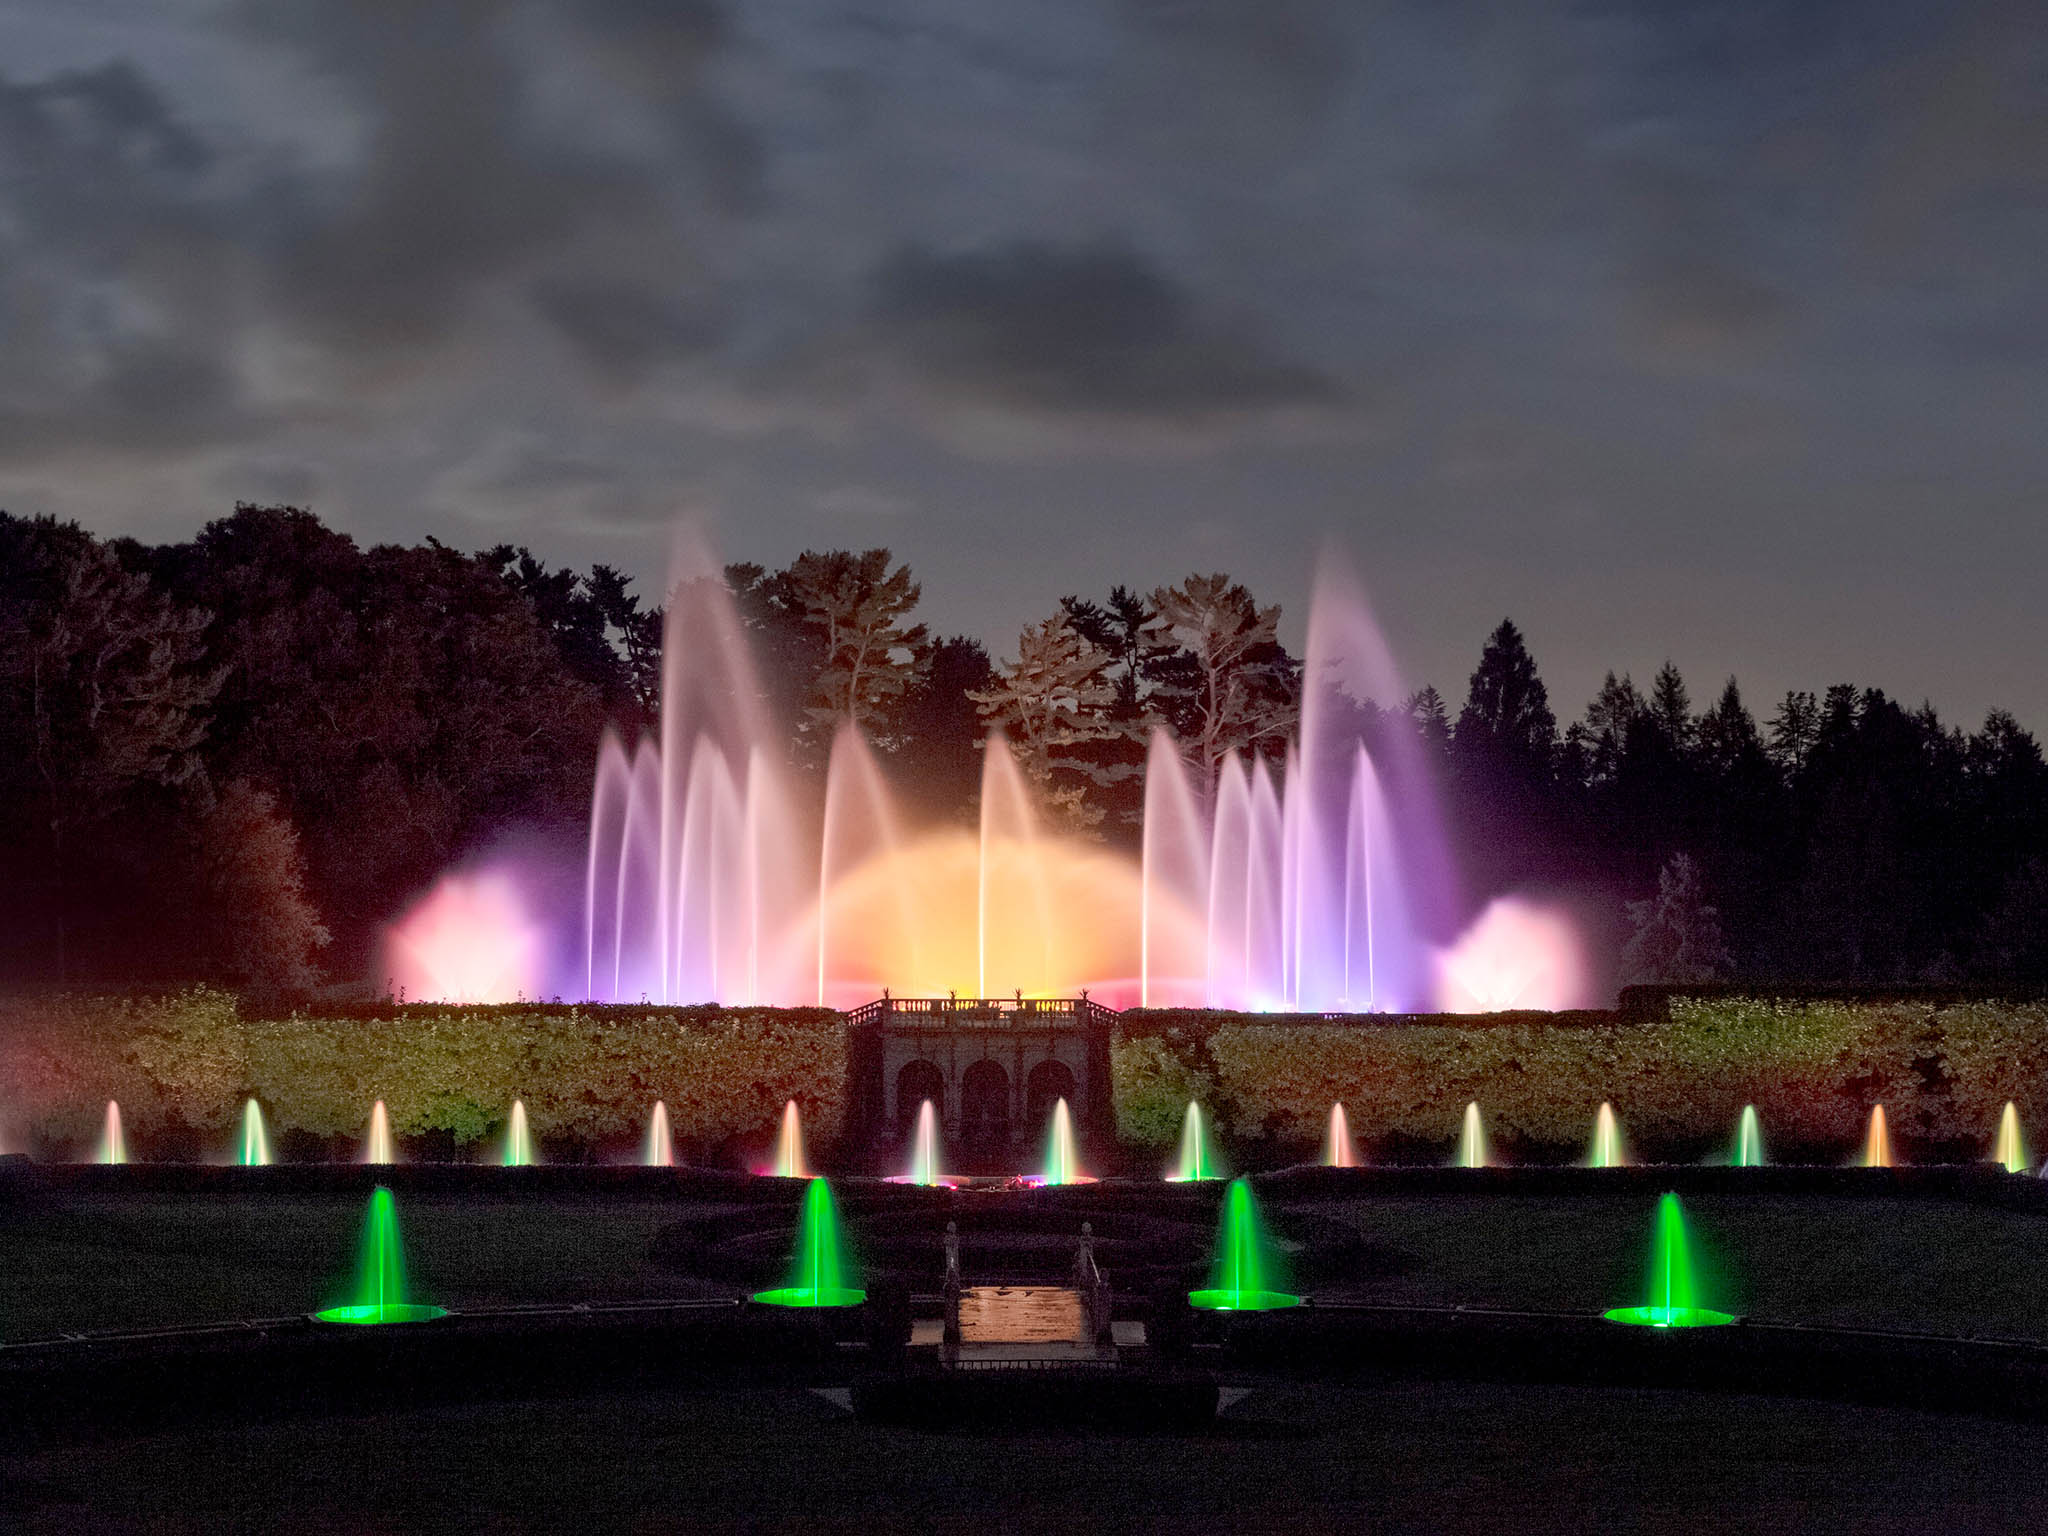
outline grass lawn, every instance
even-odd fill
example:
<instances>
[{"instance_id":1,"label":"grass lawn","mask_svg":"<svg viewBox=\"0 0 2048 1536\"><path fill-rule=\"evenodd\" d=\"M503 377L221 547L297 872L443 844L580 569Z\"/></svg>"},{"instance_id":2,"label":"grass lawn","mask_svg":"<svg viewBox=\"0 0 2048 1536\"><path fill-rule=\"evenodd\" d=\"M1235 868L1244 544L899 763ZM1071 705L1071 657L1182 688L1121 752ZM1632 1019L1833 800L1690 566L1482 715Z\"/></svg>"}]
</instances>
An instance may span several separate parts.
<instances>
[{"instance_id":1,"label":"grass lawn","mask_svg":"<svg viewBox=\"0 0 2048 1536\"><path fill-rule=\"evenodd\" d=\"M2048 1494L2039 1477L2039 1428L1814 1403L1638 1391L1401 1383L1382 1388L1280 1387L1257 1390L1208 1433L1179 1437L937 1435L860 1425L803 1391L649 1394L244 1427L211 1427L141 1439L0 1455L0 1501L21 1533L289 1530L299 1533L396 1532L1064 1531L1374 1532L1691 1531L1997 1532L2048 1528Z\"/></svg>"},{"instance_id":2,"label":"grass lawn","mask_svg":"<svg viewBox=\"0 0 2048 1536\"><path fill-rule=\"evenodd\" d=\"M357 1195L265 1197L68 1191L49 1207L0 1210L0 1341L59 1333L290 1314L338 1300L350 1274L364 1202ZM1948 1201L1767 1196L1700 1196L1687 1201L1706 1301L1759 1319L2048 1338L2048 1223L2033 1215ZM1449 1196L1375 1197L1303 1206L1347 1221L1416 1261L1410 1273L1388 1278L1340 1277L1317 1289L1385 1301L1591 1311L1640 1299L1653 1204L1647 1197ZM694 1208L671 1200L528 1192L513 1196L402 1194L399 1211L416 1292L452 1307L733 1294L656 1267L645 1257L651 1234Z\"/></svg>"}]
</instances>

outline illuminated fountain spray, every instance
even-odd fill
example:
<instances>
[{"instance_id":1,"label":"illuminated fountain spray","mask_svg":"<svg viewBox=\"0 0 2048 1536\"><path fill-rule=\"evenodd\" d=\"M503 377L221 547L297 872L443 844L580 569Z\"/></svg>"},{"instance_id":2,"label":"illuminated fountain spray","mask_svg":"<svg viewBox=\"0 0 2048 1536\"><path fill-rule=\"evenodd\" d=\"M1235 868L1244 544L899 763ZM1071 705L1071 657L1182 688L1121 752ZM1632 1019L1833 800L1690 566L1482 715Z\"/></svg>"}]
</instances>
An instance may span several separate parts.
<instances>
[{"instance_id":1,"label":"illuminated fountain spray","mask_svg":"<svg viewBox=\"0 0 2048 1536\"><path fill-rule=\"evenodd\" d=\"M363 1326L427 1321L447 1315L445 1308L408 1302L404 1261L393 1197L389 1189L378 1185L371 1194L360 1244L353 1301L315 1313L317 1321Z\"/></svg>"},{"instance_id":2,"label":"illuminated fountain spray","mask_svg":"<svg viewBox=\"0 0 2048 1536\"><path fill-rule=\"evenodd\" d=\"M534 1166L539 1161L523 1102L515 1099L511 1107L501 1165L507 1167Z\"/></svg>"},{"instance_id":3,"label":"illuminated fountain spray","mask_svg":"<svg viewBox=\"0 0 2048 1536\"><path fill-rule=\"evenodd\" d=\"M1765 1165L1765 1155L1761 1139L1759 1118L1753 1105L1745 1105L1739 1119L1734 1161L1734 1165L1740 1167L1760 1167Z\"/></svg>"},{"instance_id":4,"label":"illuminated fountain spray","mask_svg":"<svg viewBox=\"0 0 2048 1536\"><path fill-rule=\"evenodd\" d=\"M795 1099L786 1100L780 1124L773 1163L769 1171L775 1176L789 1178L807 1178L800 1114Z\"/></svg>"},{"instance_id":5,"label":"illuminated fountain spray","mask_svg":"<svg viewBox=\"0 0 2048 1536\"><path fill-rule=\"evenodd\" d=\"M1082 1171L1069 1106L1062 1096L1056 1102L1049 1120L1046 1156L1041 1182L1047 1185L1068 1185L1093 1181Z\"/></svg>"},{"instance_id":6,"label":"illuminated fountain spray","mask_svg":"<svg viewBox=\"0 0 2048 1536\"><path fill-rule=\"evenodd\" d=\"M1614 1168L1624 1166L1625 1160L1618 1123L1610 1103L1603 1101L1597 1111L1590 1157L1591 1166L1598 1168Z\"/></svg>"},{"instance_id":7,"label":"illuminated fountain spray","mask_svg":"<svg viewBox=\"0 0 2048 1536\"><path fill-rule=\"evenodd\" d=\"M2008 1173L2024 1173L2028 1171L2029 1163L2015 1103L2006 1101L1999 1121L1993 1159Z\"/></svg>"},{"instance_id":8,"label":"illuminated fountain spray","mask_svg":"<svg viewBox=\"0 0 2048 1536\"><path fill-rule=\"evenodd\" d=\"M1479 1108L1476 1102L1469 1102L1463 1114L1457 1152L1457 1166L1470 1169L1482 1168L1488 1165L1488 1150Z\"/></svg>"},{"instance_id":9,"label":"illuminated fountain spray","mask_svg":"<svg viewBox=\"0 0 2048 1536\"><path fill-rule=\"evenodd\" d=\"M806 1189L799 1218L795 1258L789 1285L753 1294L751 1299L758 1304L797 1308L846 1307L865 1301L866 1291L853 1287L843 1259L835 1209L829 1185L824 1178L812 1178Z\"/></svg>"},{"instance_id":10,"label":"illuminated fountain spray","mask_svg":"<svg viewBox=\"0 0 2048 1536\"><path fill-rule=\"evenodd\" d=\"M108 1100L105 1111L102 1132L94 1160L101 1165L120 1165L128 1163L128 1155L119 1107L115 1101Z\"/></svg>"},{"instance_id":11,"label":"illuminated fountain spray","mask_svg":"<svg viewBox=\"0 0 2048 1536\"><path fill-rule=\"evenodd\" d=\"M1867 1128L1862 1164L1865 1168L1890 1168L1895 1164L1883 1105L1873 1105Z\"/></svg>"},{"instance_id":12,"label":"illuminated fountain spray","mask_svg":"<svg viewBox=\"0 0 2048 1536\"><path fill-rule=\"evenodd\" d=\"M388 1165L396 1162L395 1149L386 1106L380 1098L373 1104L362 1162L372 1165Z\"/></svg>"},{"instance_id":13,"label":"illuminated fountain spray","mask_svg":"<svg viewBox=\"0 0 2048 1536\"><path fill-rule=\"evenodd\" d=\"M651 1112L643 1158L645 1166L674 1167L676 1161L668 1113L664 1101L656 1100Z\"/></svg>"},{"instance_id":14,"label":"illuminated fountain spray","mask_svg":"<svg viewBox=\"0 0 2048 1536\"><path fill-rule=\"evenodd\" d=\"M1699 1306L1690 1247L1677 1195L1666 1192L1659 1200L1654 1226L1647 1299L1641 1306L1615 1308L1603 1314L1610 1322L1661 1328L1684 1328L1733 1324L1733 1315Z\"/></svg>"},{"instance_id":15,"label":"illuminated fountain spray","mask_svg":"<svg viewBox=\"0 0 2048 1536\"><path fill-rule=\"evenodd\" d=\"M1176 1171L1168 1176L1170 1182L1186 1182L1218 1178L1214 1153L1201 1107L1191 1100L1185 1111Z\"/></svg>"},{"instance_id":16,"label":"illuminated fountain spray","mask_svg":"<svg viewBox=\"0 0 2048 1536\"><path fill-rule=\"evenodd\" d=\"M946 1184L939 1169L940 1147L937 1112L931 1100L926 1099L921 1102L915 1122L910 1166L904 1178L905 1182L928 1187Z\"/></svg>"},{"instance_id":17,"label":"illuminated fountain spray","mask_svg":"<svg viewBox=\"0 0 2048 1536\"><path fill-rule=\"evenodd\" d=\"M246 1167L269 1165L272 1161L261 1111L256 1099L252 1097L246 1101L242 1117L236 1164Z\"/></svg>"},{"instance_id":18,"label":"illuminated fountain spray","mask_svg":"<svg viewBox=\"0 0 2048 1536\"><path fill-rule=\"evenodd\" d=\"M1302 1298L1281 1288L1285 1284L1277 1259L1263 1229L1249 1182L1241 1177L1230 1182L1223 1201L1217 1254L1210 1287L1189 1292L1189 1304L1199 1309L1223 1311L1266 1311L1298 1306Z\"/></svg>"},{"instance_id":19,"label":"illuminated fountain spray","mask_svg":"<svg viewBox=\"0 0 2048 1536\"><path fill-rule=\"evenodd\" d=\"M984 749L977 828L907 827L867 744L848 726L833 741L819 793L785 771L786 729L770 717L741 622L714 562L690 559L666 607L659 735L633 743L605 734L592 790L579 931L554 935L575 961L552 989L604 1001L853 1006L889 989L901 996L1090 994L1106 1004L1323 1011L1581 1006L1590 1000L1577 931L1563 915L1515 897L1498 902L1454 945L1457 896L1428 768L1406 728L1367 735L1359 702L1408 696L1363 597L1335 561L1324 559L1309 607L1299 736L1264 755L1201 764L1164 732L1148 744L1139 858L1058 834L1042 822L1034 791L998 732ZM414 995L492 998L546 994L532 916L514 879L489 869L447 877L396 925L390 952L405 959Z\"/></svg>"},{"instance_id":20,"label":"illuminated fountain spray","mask_svg":"<svg viewBox=\"0 0 2048 1536\"><path fill-rule=\"evenodd\" d=\"M1353 1167L1359 1164L1352 1138L1344 1105L1340 1102L1334 1102L1330 1109L1323 1156L1323 1165L1334 1167Z\"/></svg>"}]
</instances>

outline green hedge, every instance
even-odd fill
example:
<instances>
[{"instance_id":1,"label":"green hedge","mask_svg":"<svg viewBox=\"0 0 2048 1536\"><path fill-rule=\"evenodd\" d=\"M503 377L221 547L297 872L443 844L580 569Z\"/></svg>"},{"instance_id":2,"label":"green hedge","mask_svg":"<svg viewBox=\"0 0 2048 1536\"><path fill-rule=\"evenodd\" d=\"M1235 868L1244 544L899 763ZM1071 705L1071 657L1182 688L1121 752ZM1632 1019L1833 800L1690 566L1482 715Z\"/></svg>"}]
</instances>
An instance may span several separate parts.
<instances>
[{"instance_id":1,"label":"green hedge","mask_svg":"<svg viewBox=\"0 0 2048 1536\"><path fill-rule=\"evenodd\" d=\"M1725 998L1673 1000L1665 1021L1629 1022L1614 1014L1520 1014L1456 1021L1421 1018L1355 1023L1258 1015L1148 1013L1125 1015L1111 1048L1119 1134L1133 1144L1164 1145L1174 1136L1188 1096L1207 1098L1228 1136L1305 1144L1322 1136L1330 1103L1343 1101L1355 1137L1451 1142L1466 1102L1480 1103L1491 1136L1555 1148L1585 1143L1599 1102L1612 1101L1628 1135L1643 1151L1686 1151L1727 1139L1743 1104L1757 1104L1768 1142L1808 1149L1855 1146L1873 1103L1884 1102L1895 1136L1929 1146L1989 1145L2002 1104L2014 1100L2037 1145L2048 1130L2048 1004L1804 1001Z\"/></svg>"},{"instance_id":2,"label":"green hedge","mask_svg":"<svg viewBox=\"0 0 2048 1536\"><path fill-rule=\"evenodd\" d=\"M257 1097L275 1133L298 1130L325 1137L362 1134L371 1103L381 1097L399 1136L445 1131L461 1144L477 1143L501 1127L513 1098L523 1099L534 1134L595 1144L635 1134L655 1099L665 1099L677 1138L703 1147L766 1130L789 1097L803 1105L808 1136L828 1143L844 1121L847 1074L844 1030L839 1015L826 1010L393 1006L379 1012L245 1020L233 995L204 988L146 999L64 997L0 1000L0 1117L8 1142L80 1148L97 1133L106 1099L117 1099L130 1132L142 1141L169 1127L226 1137L244 1098Z\"/></svg>"}]
</instances>

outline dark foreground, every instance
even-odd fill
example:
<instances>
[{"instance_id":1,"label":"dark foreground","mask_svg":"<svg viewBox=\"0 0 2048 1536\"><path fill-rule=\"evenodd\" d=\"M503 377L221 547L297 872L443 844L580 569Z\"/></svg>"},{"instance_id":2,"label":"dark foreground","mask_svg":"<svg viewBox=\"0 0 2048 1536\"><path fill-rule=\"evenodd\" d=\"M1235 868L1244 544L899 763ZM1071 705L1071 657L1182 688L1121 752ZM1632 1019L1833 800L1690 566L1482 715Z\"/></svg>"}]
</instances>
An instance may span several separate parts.
<instances>
[{"instance_id":1,"label":"dark foreground","mask_svg":"<svg viewBox=\"0 0 2048 1536\"><path fill-rule=\"evenodd\" d=\"M196 1429L144 1438L13 1451L0 1458L0 1504L21 1533L291 1531L315 1536L345 1532L1123 1530L1192 1532L1493 1531L2007 1531L2048 1529L2037 1426L1814 1402L1645 1391L1402 1383L1380 1387L1274 1386L1251 1391L1210 1430L1189 1436L943 1435L858 1424L816 1393L788 1389L649 1394Z\"/></svg>"}]
</instances>

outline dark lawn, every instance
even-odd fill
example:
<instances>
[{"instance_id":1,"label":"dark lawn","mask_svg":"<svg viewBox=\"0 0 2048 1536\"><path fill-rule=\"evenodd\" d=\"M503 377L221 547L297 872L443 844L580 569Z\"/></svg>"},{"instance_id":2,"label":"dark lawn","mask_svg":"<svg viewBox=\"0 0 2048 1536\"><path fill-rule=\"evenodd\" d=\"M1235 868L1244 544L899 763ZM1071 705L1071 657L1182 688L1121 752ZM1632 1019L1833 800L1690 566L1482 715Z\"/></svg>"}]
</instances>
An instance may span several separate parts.
<instances>
[{"instance_id":1,"label":"dark lawn","mask_svg":"<svg viewBox=\"0 0 2048 1536\"><path fill-rule=\"evenodd\" d=\"M942 1436L863 1426L800 1390L627 1396L193 1432L0 1456L0 1502L22 1533L291 1531L309 1536L348 1532L1090 1531L1140 1529L1239 1536L1266 1531L1683 1532L2048 1530L2038 1428L1829 1404L1583 1389L1401 1384L1380 1389L1282 1386L1255 1390L1209 1433L1186 1437Z\"/></svg>"}]
</instances>

